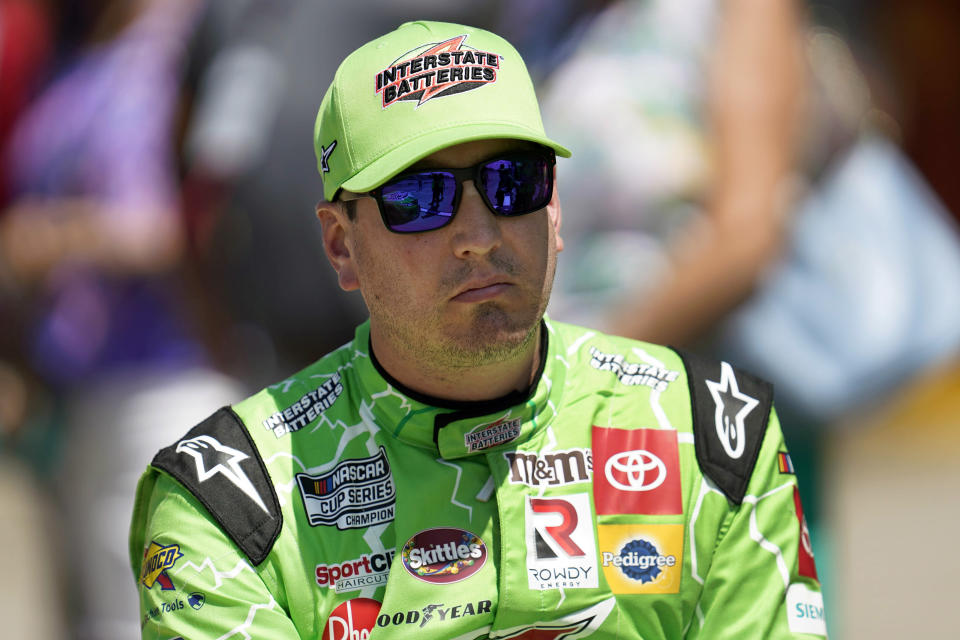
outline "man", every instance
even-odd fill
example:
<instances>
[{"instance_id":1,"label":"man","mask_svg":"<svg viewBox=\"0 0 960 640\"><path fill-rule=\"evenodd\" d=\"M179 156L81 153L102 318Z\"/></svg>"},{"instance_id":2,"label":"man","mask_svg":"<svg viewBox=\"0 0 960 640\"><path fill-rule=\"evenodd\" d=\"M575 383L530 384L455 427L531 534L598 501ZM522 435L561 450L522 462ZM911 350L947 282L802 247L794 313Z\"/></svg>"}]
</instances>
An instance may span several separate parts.
<instances>
[{"instance_id":1,"label":"man","mask_svg":"<svg viewBox=\"0 0 960 640\"><path fill-rule=\"evenodd\" d=\"M517 51L493 34L457 24L411 22L357 50L343 62L320 108L314 138L326 201L318 206L326 252L345 290L360 289L371 315L354 340L296 375L210 417L157 456L140 482L129 550L141 597L145 638L384 638L788 638L824 635L823 607L792 470L766 383L725 364L549 321L543 317L559 250L560 206L554 182L554 156L570 152L545 136L531 83Z\"/></svg>"}]
</instances>

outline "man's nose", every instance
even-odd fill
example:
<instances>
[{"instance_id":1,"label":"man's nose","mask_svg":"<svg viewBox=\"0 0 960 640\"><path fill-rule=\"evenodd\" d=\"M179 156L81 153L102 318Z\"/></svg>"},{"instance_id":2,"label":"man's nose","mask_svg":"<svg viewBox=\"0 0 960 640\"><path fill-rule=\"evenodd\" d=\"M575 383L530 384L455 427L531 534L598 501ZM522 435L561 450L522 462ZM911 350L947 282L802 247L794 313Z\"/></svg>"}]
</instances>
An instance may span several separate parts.
<instances>
[{"instance_id":1,"label":"man's nose","mask_svg":"<svg viewBox=\"0 0 960 640\"><path fill-rule=\"evenodd\" d=\"M467 258L473 255L486 255L502 244L501 220L487 206L472 180L463 182L463 190L458 209L451 226L451 242L456 257Z\"/></svg>"}]
</instances>

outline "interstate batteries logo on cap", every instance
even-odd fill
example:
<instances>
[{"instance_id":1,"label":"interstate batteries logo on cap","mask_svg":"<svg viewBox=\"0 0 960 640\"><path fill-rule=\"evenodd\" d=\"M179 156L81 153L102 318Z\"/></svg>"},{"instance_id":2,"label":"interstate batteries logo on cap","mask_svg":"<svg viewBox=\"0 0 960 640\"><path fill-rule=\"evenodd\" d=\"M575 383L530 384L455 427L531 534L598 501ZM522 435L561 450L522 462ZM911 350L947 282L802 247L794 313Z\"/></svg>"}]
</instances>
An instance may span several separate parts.
<instances>
[{"instance_id":1,"label":"interstate batteries logo on cap","mask_svg":"<svg viewBox=\"0 0 960 640\"><path fill-rule=\"evenodd\" d=\"M485 545L479 537L469 531L453 528L433 528L416 533L403 547L401 553L403 565L411 575L423 581L435 584L444 584L461 581L471 576L480 570L486 562L487 552Z\"/></svg>"},{"instance_id":2,"label":"interstate batteries logo on cap","mask_svg":"<svg viewBox=\"0 0 960 640\"><path fill-rule=\"evenodd\" d=\"M375 92L381 95L383 108L400 101L416 101L417 108L429 100L468 91L496 81L501 58L498 54L479 50L464 45L467 35L460 35L440 43L425 44L405 54L375 76Z\"/></svg>"}]
</instances>

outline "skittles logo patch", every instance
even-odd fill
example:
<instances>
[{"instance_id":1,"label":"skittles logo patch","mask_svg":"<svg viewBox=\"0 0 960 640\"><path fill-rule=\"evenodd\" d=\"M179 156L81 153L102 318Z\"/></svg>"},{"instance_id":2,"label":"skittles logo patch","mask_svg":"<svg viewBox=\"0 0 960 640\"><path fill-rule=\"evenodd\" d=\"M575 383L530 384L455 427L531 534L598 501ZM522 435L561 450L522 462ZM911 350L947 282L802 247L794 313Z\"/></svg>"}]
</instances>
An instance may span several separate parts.
<instances>
[{"instance_id":1,"label":"skittles logo patch","mask_svg":"<svg viewBox=\"0 0 960 640\"><path fill-rule=\"evenodd\" d=\"M375 92L381 95L383 109L399 101L415 101L417 107L434 98L447 96L478 88L486 84L496 82L501 56L495 53L486 52L463 46L467 35L460 35L440 43L425 44L409 52L375 76Z\"/></svg>"},{"instance_id":2,"label":"skittles logo patch","mask_svg":"<svg viewBox=\"0 0 960 640\"><path fill-rule=\"evenodd\" d=\"M473 575L483 567L487 558L487 551L484 543L479 537L468 531L452 528L435 528L422 531L413 536L401 550L402 564L411 575L423 581L435 584L444 584L461 581Z\"/></svg>"},{"instance_id":3,"label":"skittles logo patch","mask_svg":"<svg viewBox=\"0 0 960 640\"><path fill-rule=\"evenodd\" d=\"M149 589L156 583L160 584L162 590L173 590L174 586L166 572L173 567L177 560L183 556L178 545L162 546L151 540L150 546L146 549L140 575L140 582Z\"/></svg>"}]
</instances>

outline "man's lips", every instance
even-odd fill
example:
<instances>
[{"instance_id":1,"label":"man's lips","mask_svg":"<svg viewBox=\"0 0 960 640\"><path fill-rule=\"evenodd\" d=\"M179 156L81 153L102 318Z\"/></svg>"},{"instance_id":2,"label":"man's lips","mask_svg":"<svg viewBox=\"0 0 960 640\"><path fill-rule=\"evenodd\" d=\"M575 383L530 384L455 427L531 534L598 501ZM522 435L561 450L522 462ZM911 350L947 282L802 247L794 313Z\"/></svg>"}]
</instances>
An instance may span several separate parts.
<instances>
[{"instance_id":1,"label":"man's lips","mask_svg":"<svg viewBox=\"0 0 960 640\"><path fill-rule=\"evenodd\" d=\"M459 293L452 297L452 300L457 302L472 303L485 301L496 297L504 293L513 285L506 281L505 277L499 276L471 281L461 287Z\"/></svg>"}]
</instances>

